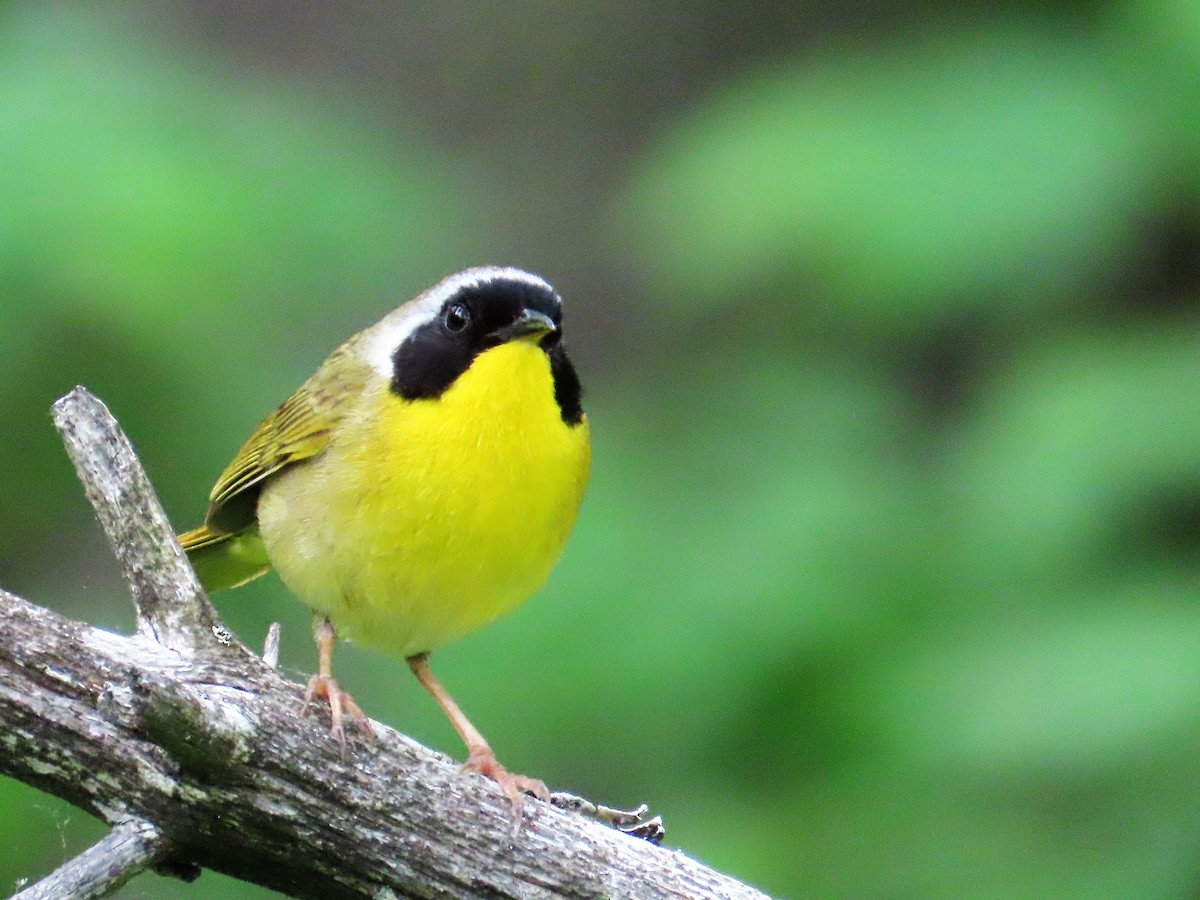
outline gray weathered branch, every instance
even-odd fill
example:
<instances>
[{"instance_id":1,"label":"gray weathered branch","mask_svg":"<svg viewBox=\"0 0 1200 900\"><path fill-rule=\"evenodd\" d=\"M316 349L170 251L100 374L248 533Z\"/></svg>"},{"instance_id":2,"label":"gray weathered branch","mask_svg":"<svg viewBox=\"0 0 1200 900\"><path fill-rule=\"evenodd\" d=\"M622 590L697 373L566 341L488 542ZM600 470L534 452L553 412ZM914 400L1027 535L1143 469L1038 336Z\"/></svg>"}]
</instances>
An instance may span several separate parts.
<instances>
[{"instance_id":1,"label":"gray weathered branch","mask_svg":"<svg viewBox=\"0 0 1200 900\"><path fill-rule=\"evenodd\" d=\"M214 640L213 627L218 619L176 540L158 499L129 442L101 401L80 386L54 403L51 415L121 567L135 606L139 631L147 633L168 648L186 651Z\"/></svg>"},{"instance_id":2,"label":"gray weathered branch","mask_svg":"<svg viewBox=\"0 0 1200 900\"><path fill-rule=\"evenodd\" d=\"M141 625L133 636L116 635L73 621L0 590L0 771L53 793L115 825L114 835L62 869L86 879L89 864L108 859L114 872L132 874L140 866L210 868L299 897L500 897L763 898L763 894L680 855L530 799L520 834L513 838L508 802L493 783L476 775L459 776L455 763L376 723L377 743L355 742L346 760L321 720L298 716L300 689L226 633L196 584L131 448L101 404L80 388L55 406L55 417L134 593ZM31 888L40 897L57 896L46 880ZM131 836L129 823L144 823L143 843Z\"/></svg>"},{"instance_id":3,"label":"gray weathered branch","mask_svg":"<svg viewBox=\"0 0 1200 900\"><path fill-rule=\"evenodd\" d=\"M11 900L58 900L64 898L87 900L106 896L123 885L131 878L158 863L168 853L168 844L156 827L144 822L128 821L118 825L102 840L37 883L15 895Z\"/></svg>"}]
</instances>

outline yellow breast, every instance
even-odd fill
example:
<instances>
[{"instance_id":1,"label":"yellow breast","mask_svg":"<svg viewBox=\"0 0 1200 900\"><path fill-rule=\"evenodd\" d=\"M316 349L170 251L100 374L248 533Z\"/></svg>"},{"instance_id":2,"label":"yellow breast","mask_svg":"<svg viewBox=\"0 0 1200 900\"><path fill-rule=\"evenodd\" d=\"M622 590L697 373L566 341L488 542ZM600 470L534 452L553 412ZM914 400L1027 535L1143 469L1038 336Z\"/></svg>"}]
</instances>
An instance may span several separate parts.
<instances>
[{"instance_id":1,"label":"yellow breast","mask_svg":"<svg viewBox=\"0 0 1200 900\"><path fill-rule=\"evenodd\" d=\"M381 382L341 424L329 447L318 457L285 470L265 488L258 510L259 527L270 559L289 589L315 610L329 615L341 635L361 644L407 655L430 650L462 635L515 608L542 585L559 556L575 520L587 480L590 456L587 421L570 427L561 419L546 354L531 341L514 341L486 350L438 399L404 401Z\"/></svg>"}]
</instances>

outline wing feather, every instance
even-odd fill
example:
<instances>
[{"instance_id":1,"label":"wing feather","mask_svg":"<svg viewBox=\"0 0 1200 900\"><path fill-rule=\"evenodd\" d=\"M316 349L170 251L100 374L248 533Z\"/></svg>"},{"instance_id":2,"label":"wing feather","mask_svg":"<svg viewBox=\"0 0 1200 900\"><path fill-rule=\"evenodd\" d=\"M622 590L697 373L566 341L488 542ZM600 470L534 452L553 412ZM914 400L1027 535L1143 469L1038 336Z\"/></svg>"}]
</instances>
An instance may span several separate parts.
<instances>
[{"instance_id":1,"label":"wing feather","mask_svg":"<svg viewBox=\"0 0 1200 900\"><path fill-rule=\"evenodd\" d=\"M369 369L353 357L350 343L344 345L298 390L260 423L218 479L210 495L210 503L203 527L213 536L237 533L255 524L258 497L268 478L289 466L316 456L328 446L337 425L355 400L362 395Z\"/></svg>"}]
</instances>

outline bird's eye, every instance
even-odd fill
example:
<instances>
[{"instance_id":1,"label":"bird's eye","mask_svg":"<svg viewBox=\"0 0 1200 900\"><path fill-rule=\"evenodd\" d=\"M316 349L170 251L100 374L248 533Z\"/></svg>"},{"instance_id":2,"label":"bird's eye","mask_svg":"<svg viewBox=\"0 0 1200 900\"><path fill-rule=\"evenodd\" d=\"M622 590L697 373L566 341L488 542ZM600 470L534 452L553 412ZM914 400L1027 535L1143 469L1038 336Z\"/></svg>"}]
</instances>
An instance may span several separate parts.
<instances>
[{"instance_id":1,"label":"bird's eye","mask_svg":"<svg viewBox=\"0 0 1200 900\"><path fill-rule=\"evenodd\" d=\"M457 303L448 307L444 314L444 323L447 330L452 333L459 333L466 329L470 322L470 313L467 307L462 304Z\"/></svg>"}]
</instances>

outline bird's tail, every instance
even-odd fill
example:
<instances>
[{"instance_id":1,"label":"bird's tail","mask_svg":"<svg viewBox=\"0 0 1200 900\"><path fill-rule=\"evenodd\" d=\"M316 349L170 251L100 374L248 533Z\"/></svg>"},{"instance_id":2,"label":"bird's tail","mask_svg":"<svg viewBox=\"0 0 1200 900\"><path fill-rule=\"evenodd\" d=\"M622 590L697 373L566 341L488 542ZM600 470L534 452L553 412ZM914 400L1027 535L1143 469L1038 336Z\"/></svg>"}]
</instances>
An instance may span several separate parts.
<instances>
[{"instance_id":1,"label":"bird's tail","mask_svg":"<svg viewBox=\"0 0 1200 900\"><path fill-rule=\"evenodd\" d=\"M260 536L256 528L232 534L211 531L205 524L177 536L205 591L211 592L240 586L266 573L271 567Z\"/></svg>"}]
</instances>

